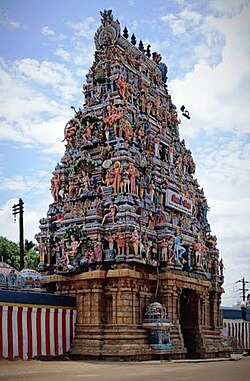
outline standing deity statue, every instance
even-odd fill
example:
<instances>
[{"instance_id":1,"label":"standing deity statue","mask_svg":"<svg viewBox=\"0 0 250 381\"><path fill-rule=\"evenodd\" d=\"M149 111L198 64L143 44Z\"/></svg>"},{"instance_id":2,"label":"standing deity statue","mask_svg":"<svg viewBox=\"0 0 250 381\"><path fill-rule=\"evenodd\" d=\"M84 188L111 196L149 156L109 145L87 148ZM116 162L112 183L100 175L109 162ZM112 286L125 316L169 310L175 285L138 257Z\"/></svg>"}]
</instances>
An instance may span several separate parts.
<instances>
[{"instance_id":1,"label":"standing deity statue","mask_svg":"<svg viewBox=\"0 0 250 381\"><path fill-rule=\"evenodd\" d=\"M56 174L55 174L51 181L52 196L53 196L55 204L57 201L58 203L59 194L61 187L60 174L58 173Z\"/></svg>"},{"instance_id":2,"label":"standing deity statue","mask_svg":"<svg viewBox=\"0 0 250 381\"><path fill-rule=\"evenodd\" d=\"M121 163L120 161L116 161L114 165L114 183L113 181L114 194L118 194L120 189L120 185L122 178L122 168Z\"/></svg>"},{"instance_id":3,"label":"standing deity statue","mask_svg":"<svg viewBox=\"0 0 250 381\"><path fill-rule=\"evenodd\" d=\"M125 255L125 251L126 239L124 231L123 233L121 227L119 227L118 230L116 238L117 246L117 254L123 256Z\"/></svg>"},{"instance_id":4,"label":"standing deity statue","mask_svg":"<svg viewBox=\"0 0 250 381\"><path fill-rule=\"evenodd\" d=\"M183 254L185 253L186 249L182 246L181 241L181 236L178 228L174 239L174 247L175 261L176 263L180 263L180 260Z\"/></svg>"},{"instance_id":5,"label":"standing deity statue","mask_svg":"<svg viewBox=\"0 0 250 381\"><path fill-rule=\"evenodd\" d=\"M133 252L135 255L139 255L139 243L140 239L139 235L137 231L137 229L136 229L132 232L132 236L130 240L131 243L133 248Z\"/></svg>"},{"instance_id":6,"label":"standing deity statue","mask_svg":"<svg viewBox=\"0 0 250 381\"><path fill-rule=\"evenodd\" d=\"M136 174L134 166L134 164L130 162L128 166L128 172L127 170L128 174L130 183L130 192L132 193L136 193L136 183L135 178L136 180Z\"/></svg>"}]
</instances>

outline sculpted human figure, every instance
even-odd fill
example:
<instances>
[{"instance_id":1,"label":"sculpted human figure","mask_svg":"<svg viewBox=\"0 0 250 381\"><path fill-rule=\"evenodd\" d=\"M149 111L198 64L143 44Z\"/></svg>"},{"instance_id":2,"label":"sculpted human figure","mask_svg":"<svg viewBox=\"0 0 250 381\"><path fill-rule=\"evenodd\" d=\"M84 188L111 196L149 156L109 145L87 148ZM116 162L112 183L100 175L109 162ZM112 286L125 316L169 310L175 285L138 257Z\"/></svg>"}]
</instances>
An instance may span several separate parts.
<instances>
[{"instance_id":1,"label":"sculpted human figure","mask_svg":"<svg viewBox=\"0 0 250 381\"><path fill-rule=\"evenodd\" d=\"M55 174L51 182L52 188L52 193L54 200L54 202L58 202L59 193L61 188L60 174L58 173L56 174Z\"/></svg>"},{"instance_id":2,"label":"sculpted human figure","mask_svg":"<svg viewBox=\"0 0 250 381\"><path fill-rule=\"evenodd\" d=\"M107 239L109 247L110 250L114 250L114 237L111 231L110 233L109 231Z\"/></svg>"},{"instance_id":3,"label":"sculpted human figure","mask_svg":"<svg viewBox=\"0 0 250 381\"><path fill-rule=\"evenodd\" d=\"M97 242L95 245L94 250L94 259L98 262L102 260L102 244L101 242Z\"/></svg>"},{"instance_id":4,"label":"sculpted human figure","mask_svg":"<svg viewBox=\"0 0 250 381\"><path fill-rule=\"evenodd\" d=\"M92 135L93 128L93 124L92 124L88 121L87 121L84 135L85 135L86 140L89 141Z\"/></svg>"},{"instance_id":5,"label":"sculpted human figure","mask_svg":"<svg viewBox=\"0 0 250 381\"><path fill-rule=\"evenodd\" d=\"M130 162L128 166L128 172L127 170L128 174L130 183L130 192L132 193L136 193L136 180L135 182L136 176L135 169L133 163Z\"/></svg>"},{"instance_id":6,"label":"sculpted human figure","mask_svg":"<svg viewBox=\"0 0 250 381\"><path fill-rule=\"evenodd\" d=\"M41 239L39 245L40 262L40 263L44 263L45 262L45 258L47 254L47 248L45 242L41 242L43 241Z\"/></svg>"},{"instance_id":7,"label":"sculpted human figure","mask_svg":"<svg viewBox=\"0 0 250 381\"><path fill-rule=\"evenodd\" d=\"M126 80L124 76L123 75L119 75L118 82L117 80L117 85L118 91L122 99L125 99L126 97L128 88Z\"/></svg>"},{"instance_id":8,"label":"sculpted human figure","mask_svg":"<svg viewBox=\"0 0 250 381\"><path fill-rule=\"evenodd\" d=\"M150 184L148 186L149 193L150 197L150 201L153 202L154 200L155 189L155 185L153 180L151 180Z\"/></svg>"},{"instance_id":9,"label":"sculpted human figure","mask_svg":"<svg viewBox=\"0 0 250 381\"><path fill-rule=\"evenodd\" d=\"M156 136L154 139L155 155L156 157L160 157L160 149L159 151L160 145L160 141L161 141L159 137L160 136Z\"/></svg>"},{"instance_id":10,"label":"sculpted human figure","mask_svg":"<svg viewBox=\"0 0 250 381\"><path fill-rule=\"evenodd\" d=\"M120 255L124 256L125 254L125 243L126 245L125 233L123 232L122 231L121 227L119 227L116 240L117 244L118 255Z\"/></svg>"},{"instance_id":11,"label":"sculpted human figure","mask_svg":"<svg viewBox=\"0 0 250 381\"><path fill-rule=\"evenodd\" d=\"M85 191L89 190L90 180L88 174L85 172L83 172L82 183L82 187L83 191Z\"/></svg>"},{"instance_id":12,"label":"sculpted human figure","mask_svg":"<svg viewBox=\"0 0 250 381\"><path fill-rule=\"evenodd\" d=\"M120 189L120 185L122 177L122 167L120 161L116 161L114 165L114 183L113 181L114 194L118 194Z\"/></svg>"},{"instance_id":13,"label":"sculpted human figure","mask_svg":"<svg viewBox=\"0 0 250 381\"><path fill-rule=\"evenodd\" d=\"M171 237L168 241L168 252L167 256L168 260L167 258L168 263L173 263L175 256L175 254L173 248L174 239Z\"/></svg>"},{"instance_id":14,"label":"sculpted human figure","mask_svg":"<svg viewBox=\"0 0 250 381\"><path fill-rule=\"evenodd\" d=\"M170 145L169 150L169 161L172 166L174 162L174 156L175 150L174 145Z\"/></svg>"},{"instance_id":15,"label":"sculpted human figure","mask_svg":"<svg viewBox=\"0 0 250 381\"><path fill-rule=\"evenodd\" d=\"M131 123L127 120L125 120L123 124L123 130L125 135L125 139L131 139L129 138L133 137L133 131L131 125Z\"/></svg>"},{"instance_id":16,"label":"sculpted human figure","mask_svg":"<svg viewBox=\"0 0 250 381\"><path fill-rule=\"evenodd\" d=\"M76 117L75 119L71 119L66 125L64 131L64 140L67 140L67 145L68 143L69 148L73 148L74 144L74 138L76 134L77 129L80 128L80 123L78 119Z\"/></svg>"},{"instance_id":17,"label":"sculpted human figure","mask_svg":"<svg viewBox=\"0 0 250 381\"><path fill-rule=\"evenodd\" d=\"M178 264L179 263L181 258L182 254L184 254L186 250L182 245L181 242L181 238L179 230L177 229L175 238L174 239L174 248L175 260Z\"/></svg>"},{"instance_id":18,"label":"sculpted human figure","mask_svg":"<svg viewBox=\"0 0 250 381\"><path fill-rule=\"evenodd\" d=\"M113 225L115 222L115 216L117 209L118 209L116 204L115 204L113 200L109 208L109 212L104 215L101 225L103 225L105 223L106 219L110 217L111 218L112 218Z\"/></svg>"},{"instance_id":19,"label":"sculpted human figure","mask_svg":"<svg viewBox=\"0 0 250 381\"><path fill-rule=\"evenodd\" d=\"M200 242L198 240L197 243L196 241L194 245L195 259L195 265L196 267L200 267L201 266L202 256L202 246Z\"/></svg>"},{"instance_id":20,"label":"sculpted human figure","mask_svg":"<svg viewBox=\"0 0 250 381\"><path fill-rule=\"evenodd\" d=\"M123 189L124 193L129 193L129 187L130 183L128 173L126 170L125 173L123 175Z\"/></svg>"},{"instance_id":21,"label":"sculpted human figure","mask_svg":"<svg viewBox=\"0 0 250 381\"><path fill-rule=\"evenodd\" d=\"M161 244L161 259L162 261L167 262L168 260L168 241L164 238L163 237Z\"/></svg>"},{"instance_id":22,"label":"sculpted human figure","mask_svg":"<svg viewBox=\"0 0 250 381\"><path fill-rule=\"evenodd\" d=\"M132 243L133 251L135 255L139 255L139 235L137 231L137 229L135 229L132 233L132 238L131 236L130 242Z\"/></svg>"},{"instance_id":23,"label":"sculpted human figure","mask_svg":"<svg viewBox=\"0 0 250 381\"><path fill-rule=\"evenodd\" d=\"M79 245L80 247L80 242L79 242L76 240L74 235L71 235L71 241L69 255L76 256L76 255L78 251Z\"/></svg>"},{"instance_id":24,"label":"sculpted human figure","mask_svg":"<svg viewBox=\"0 0 250 381\"><path fill-rule=\"evenodd\" d=\"M73 180L72 179L69 183L68 187L69 195L72 199L75 195L75 188L76 188Z\"/></svg>"}]
</instances>

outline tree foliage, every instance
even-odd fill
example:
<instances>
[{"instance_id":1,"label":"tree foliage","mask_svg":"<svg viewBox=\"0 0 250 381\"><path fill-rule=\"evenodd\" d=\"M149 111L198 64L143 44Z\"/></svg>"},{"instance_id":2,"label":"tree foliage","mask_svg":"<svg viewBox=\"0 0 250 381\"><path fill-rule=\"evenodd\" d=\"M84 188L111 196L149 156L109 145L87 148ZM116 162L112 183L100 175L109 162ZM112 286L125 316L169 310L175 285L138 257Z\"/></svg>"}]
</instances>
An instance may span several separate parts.
<instances>
[{"instance_id":1,"label":"tree foliage","mask_svg":"<svg viewBox=\"0 0 250 381\"><path fill-rule=\"evenodd\" d=\"M9 240L5 237L0 236L0 261L6 262L7 263L16 269L19 270L20 266L20 261L19 246L18 244L14 242ZM25 265L25 268L36 269L39 262L39 254L35 251L34 246L35 248L35 243L26 239L25 240L25 257L24 261Z\"/></svg>"},{"instance_id":2,"label":"tree foliage","mask_svg":"<svg viewBox=\"0 0 250 381\"><path fill-rule=\"evenodd\" d=\"M38 251L37 253L34 249L30 249L25 255L25 259L24 264L25 264L25 268L34 269L36 269L38 265L40 257Z\"/></svg>"},{"instance_id":3,"label":"tree foliage","mask_svg":"<svg viewBox=\"0 0 250 381\"><path fill-rule=\"evenodd\" d=\"M0 236L0 260L7 263L16 269L19 270L20 263L19 250L19 246L18 244L14 242L9 240L5 237Z\"/></svg>"}]
</instances>

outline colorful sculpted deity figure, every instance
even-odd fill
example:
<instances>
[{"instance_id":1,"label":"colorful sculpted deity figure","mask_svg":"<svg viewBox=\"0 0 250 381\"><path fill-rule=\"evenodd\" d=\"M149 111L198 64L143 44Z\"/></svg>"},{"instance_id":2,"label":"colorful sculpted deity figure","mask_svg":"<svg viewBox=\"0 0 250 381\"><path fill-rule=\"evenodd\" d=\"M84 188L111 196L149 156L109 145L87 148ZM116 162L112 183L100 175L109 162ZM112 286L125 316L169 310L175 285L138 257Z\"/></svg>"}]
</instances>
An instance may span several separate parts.
<instances>
[{"instance_id":1,"label":"colorful sculpted deity figure","mask_svg":"<svg viewBox=\"0 0 250 381\"><path fill-rule=\"evenodd\" d=\"M174 240L174 247L175 261L176 263L180 263L180 260L183 254L185 253L186 249L182 246L181 241L180 229L176 229L176 234Z\"/></svg>"},{"instance_id":2,"label":"colorful sculpted deity figure","mask_svg":"<svg viewBox=\"0 0 250 381\"><path fill-rule=\"evenodd\" d=\"M136 228L132 233L132 236L130 240L131 244L132 244L133 250L134 255L139 255L139 244L140 238Z\"/></svg>"},{"instance_id":3,"label":"colorful sculpted deity figure","mask_svg":"<svg viewBox=\"0 0 250 381\"><path fill-rule=\"evenodd\" d=\"M127 170L128 174L130 183L130 192L132 193L136 193L136 174L134 166L134 164L130 162L128 166L128 172Z\"/></svg>"},{"instance_id":4,"label":"colorful sculpted deity figure","mask_svg":"<svg viewBox=\"0 0 250 381\"><path fill-rule=\"evenodd\" d=\"M78 252L78 248L79 248L81 243L77 241L74 235L71 235L70 239L71 241L70 246L70 250L68 251L68 255L74 257L76 256Z\"/></svg>"},{"instance_id":5,"label":"colorful sculpted deity figure","mask_svg":"<svg viewBox=\"0 0 250 381\"><path fill-rule=\"evenodd\" d=\"M175 149L174 145L173 144L169 146L169 161L172 166L174 163L174 153L176 152Z\"/></svg>"},{"instance_id":6,"label":"colorful sculpted deity figure","mask_svg":"<svg viewBox=\"0 0 250 381\"><path fill-rule=\"evenodd\" d=\"M93 255L94 253L94 258L96 262L98 262L102 261L102 253L103 251L102 244L99 240L95 245Z\"/></svg>"},{"instance_id":7,"label":"colorful sculpted deity figure","mask_svg":"<svg viewBox=\"0 0 250 381\"><path fill-rule=\"evenodd\" d=\"M130 182L129 177L128 171L125 171L123 174L123 189L124 193L129 193Z\"/></svg>"},{"instance_id":8,"label":"colorful sculpted deity figure","mask_svg":"<svg viewBox=\"0 0 250 381\"><path fill-rule=\"evenodd\" d=\"M161 259L162 261L167 262L168 260L168 241L164 238L163 237L161 244Z\"/></svg>"},{"instance_id":9,"label":"colorful sculpted deity figure","mask_svg":"<svg viewBox=\"0 0 250 381\"><path fill-rule=\"evenodd\" d=\"M85 191L89 190L90 182L90 180L88 174L84 171L82 174L82 190Z\"/></svg>"},{"instance_id":10,"label":"colorful sculpted deity figure","mask_svg":"<svg viewBox=\"0 0 250 381\"><path fill-rule=\"evenodd\" d=\"M156 157L160 157L160 144L161 140L160 140L159 136L156 136L154 139L155 155Z\"/></svg>"},{"instance_id":11,"label":"colorful sculpted deity figure","mask_svg":"<svg viewBox=\"0 0 250 381\"><path fill-rule=\"evenodd\" d=\"M155 185L153 180L151 180L150 184L148 186L149 193L150 197L150 201L153 202L154 200L155 189Z\"/></svg>"},{"instance_id":12,"label":"colorful sculpted deity figure","mask_svg":"<svg viewBox=\"0 0 250 381\"><path fill-rule=\"evenodd\" d=\"M18 282L18 277L15 270L13 269L11 269L11 270L7 277L7 282L8 286L17 286Z\"/></svg>"},{"instance_id":13,"label":"colorful sculpted deity figure","mask_svg":"<svg viewBox=\"0 0 250 381\"><path fill-rule=\"evenodd\" d=\"M125 99L127 94L128 88L127 82L123 74L120 74L118 79L117 84L118 91L122 99Z\"/></svg>"},{"instance_id":14,"label":"colorful sculpted deity figure","mask_svg":"<svg viewBox=\"0 0 250 381\"><path fill-rule=\"evenodd\" d=\"M112 205L110 205L108 213L105 214L102 221L101 225L103 225L105 222L107 218L111 218L112 220L113 225L115 222L115 215L117 211L118 207L117 206L114 202L113 200L111 204Z\"/></svg>"},{"instance_id":15,"label":"colorful sculpted deity figure","mask_svg":"<svg viewBox=\"0 0 250 381\"><path fill-rule=\"evenodd\" d=\"M41 263L45 263L45 261L47 258L46 259L47 253L47 248L45 242L43 242L40 238L39 246L40 262Z\"/></svg>"},{"instance_id":16,"label":"colorful sculpted deity figure","mask_svg":"<svg viewBox=\"0 0 250 381\"><path fill-rule=\"evenodd\" d=\"M52 195L55 203L58 202L59 193L61 188L60 174L58 173L56 173L52 179L51 182Z\"/></svg>"},{"instance_id":17,"label":"colorful sculpted deity figure","mask_svg":"<svg viewBox=\"0 0 250 381\"><path fill-rule=\"evenodd\" d=\"M115 236L113 235L111 231L108 233L108 234L107 238L109 250L112 250L113 252L114 248Z\"/></svg>"},{"instance_id":18,"label":"colorful sculpted deity figure","mask_svg":"<svg viewBox=\"0 0 250 381\"><path fill-rule=\"evenodd\" d=\"M87 121L86 124L85 131L84 135L87 141L90 141L92 136L93 128L93 124L89 122L91 121Z\"/></svg>"},{"instance_id":19,"label":"colorful sculpted deity figure","mask_svg":"<svg viewBox=\"0 0 250 381\"><path fill-rule=\"evenodd\" d=\"M74 146L73 141L74 143L74 138L76 134L77 129L81 128L80 127L80 123L79 120L75 118L76 119L71 119L66 125L64 131L64 140L67 140L67 145L68 143L69 148L73 148Z\"/></svg>"},{"instance_id":20,"label":"colorful sculpted deity figure","mask_svg":"<svg viewBox=\"0 0 250 381\"><path fill-rule=\"evenodd\" d=\"M125 255L125 251L126 239L124 232L123 232L121 227L119 227L118 230L116 238L117 246L117 254L123 256Z\"/></svg>"},{"instance_id":21,"label":"colorful sculpted deity figure","mask_svg":"<svg viewBox=\"0 0 250 381\"><path fill-rule=\"evenodd\" d=\"M113 182L114 194L118 194L120 189L120 185L122 177L122 168L121 163L120 161L116 161L114 165L114 180Z\"/></svg>"},{"instance_id":22,"label":"colorful sculpted deity figure","mask_svg":"<svg viewBox=\"0 0 250 381\"><path fill-rule=\"evenodd\" d=\"M133 130L131 126L131 123L126 119L123 123L123 127L124 135L125 139L131 139L129 138L133 137Z\"/></svg>"}]
</instances>

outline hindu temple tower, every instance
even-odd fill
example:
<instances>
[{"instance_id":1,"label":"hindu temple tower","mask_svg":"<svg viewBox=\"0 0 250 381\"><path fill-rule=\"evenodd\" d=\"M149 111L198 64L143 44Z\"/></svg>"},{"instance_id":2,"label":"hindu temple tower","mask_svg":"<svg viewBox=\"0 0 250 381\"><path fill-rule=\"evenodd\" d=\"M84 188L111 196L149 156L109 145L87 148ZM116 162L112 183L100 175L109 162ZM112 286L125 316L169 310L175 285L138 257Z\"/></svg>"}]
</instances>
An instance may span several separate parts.
<instances>
[{"instance_id":1,"label":"hindu temple tower","mask_svg":"<svg viewBox=\"0 0 250 381\"><path fill-rule=\"evenodd\" d=\"M220 336L221 319L220 310L220 299L223 292L223 265L207 219L208 206L206 198L195 177L195 165L191 152L180 138L178 113L167 88L167 68L158 52L150 52L150 46L144 47L141 40L138 45L134 35L130 36L126 27L122 33L119 21L114 21L111 10L105 11L101 14L101 25L95 35L96 54L83 86L84 104L66 124L64 130L65 154L55 168L51 182L52 200L45 218L40 219L40 233L36 236L40 249L40 260L39 269L47 274L45 285L49 291L76 297L78 311L75 337L71 351L72 355L93 358L118 359L150 359L158 355L176 358L192 357L203 358L225 356L229 350L222 342Z\"/></svg>"}]
</instances>

